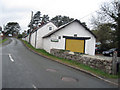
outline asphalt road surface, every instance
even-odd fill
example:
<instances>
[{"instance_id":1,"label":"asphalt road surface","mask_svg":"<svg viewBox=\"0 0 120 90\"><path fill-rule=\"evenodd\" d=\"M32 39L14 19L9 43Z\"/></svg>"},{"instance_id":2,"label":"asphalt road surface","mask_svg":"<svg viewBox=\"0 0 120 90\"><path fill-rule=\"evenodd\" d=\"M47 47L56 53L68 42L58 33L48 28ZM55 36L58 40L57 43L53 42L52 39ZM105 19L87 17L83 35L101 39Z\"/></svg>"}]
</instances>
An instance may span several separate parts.
<instances>
[{"instance_id":1,"label":"asphalt road surface","mask_svg":"<svg viewBox=\"0 0 120 90\"><path fill-rule=\"evenodd\" d=\"M71 68L58 63L45 58L34 53L28 50L22 43L22 42L17 39L13 38L11 38L11 43L9 39L9 41L7 41L8 45L7 44L3 45L2 50L2 88L41 88L117 88L118 86L105 82L94 77L84 73Z\"/></svg>"}]
</instances>

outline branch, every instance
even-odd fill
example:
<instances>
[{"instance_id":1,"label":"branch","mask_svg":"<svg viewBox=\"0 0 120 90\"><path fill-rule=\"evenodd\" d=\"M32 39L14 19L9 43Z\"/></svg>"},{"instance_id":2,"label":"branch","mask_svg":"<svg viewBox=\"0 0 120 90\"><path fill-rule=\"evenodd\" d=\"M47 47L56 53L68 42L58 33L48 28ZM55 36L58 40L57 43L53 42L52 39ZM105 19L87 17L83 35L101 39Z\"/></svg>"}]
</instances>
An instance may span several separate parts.
<instances>
[{"instance_id":1,"label":"branch","mask_svg":"<svg viewBox=\"0 0 120 90\"><path fill-rule=\"evenodd\" d=\"M104 4L105 5L101 6L101 11L102 9L103 13L109 16L114 20L115 20L115 23L118 19L119 18L115 16L118 15L109 8L111 7Z\"/></svg>"}]
</instances>

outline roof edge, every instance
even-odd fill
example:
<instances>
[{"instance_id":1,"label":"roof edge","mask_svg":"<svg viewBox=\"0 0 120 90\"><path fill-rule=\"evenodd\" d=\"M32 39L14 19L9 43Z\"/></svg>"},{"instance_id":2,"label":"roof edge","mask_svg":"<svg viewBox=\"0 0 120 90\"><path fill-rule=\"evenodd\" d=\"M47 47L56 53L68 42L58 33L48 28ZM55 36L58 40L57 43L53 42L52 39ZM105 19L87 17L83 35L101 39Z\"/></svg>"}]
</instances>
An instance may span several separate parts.
<instances>
[{"instance_id":1,"label":"roof edge","mask_svg":"<svg viewBox=\"0 0 120 90\"><path fill-rule=\"evenodd\" d=\"M51 23L57 27L58 28L53 22L50 21L46 23L35 29L34 29L32 33L33 33L41 28L49 23Z\"/></svg>"},{"instance_id":2,"label":"roof edge","mask_svg":"<svg viewBox=\"0 0 120 90\"><path fill-rule=\"evenodd\" d=\"M95 34L91 31L89 30L91 29L89 29L84 25L77 19L73 20L72 21L67 23L67 24L61 26L57 29L55 31L51 32L41 38L46 38L50 36L58 31L63 28L69 25L74 22L77 22L81 25L89 32L96 38L97 38Z\"/></svg>"}]
</instances>

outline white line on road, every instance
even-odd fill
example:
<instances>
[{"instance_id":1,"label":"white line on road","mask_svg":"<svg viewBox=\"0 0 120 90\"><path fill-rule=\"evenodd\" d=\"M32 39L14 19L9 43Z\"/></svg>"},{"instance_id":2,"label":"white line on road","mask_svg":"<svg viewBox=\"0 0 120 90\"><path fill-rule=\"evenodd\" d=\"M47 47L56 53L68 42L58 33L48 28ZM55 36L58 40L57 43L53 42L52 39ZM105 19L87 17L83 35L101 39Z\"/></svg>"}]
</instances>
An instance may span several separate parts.
<instances>
[{"instance_id":1,"label":"white line on road","mask_svg":"<svg viewBox=\"0 0 120 90\"><path fill-rule=\"evenodd\" d=\"M32 85L35 90L38 90L36 86L34 84Z\"/></svg>"},{"instance_id":2,"label":"white line on road","mask_svg":"<svg viewBox=\"0 0 120 90\"><path fill-rule=\"evenodd\" d=\"M12 57L10 53L9 56L9 57L12 62L14 62L13 58Z\"/></svg>"}]
</instances>

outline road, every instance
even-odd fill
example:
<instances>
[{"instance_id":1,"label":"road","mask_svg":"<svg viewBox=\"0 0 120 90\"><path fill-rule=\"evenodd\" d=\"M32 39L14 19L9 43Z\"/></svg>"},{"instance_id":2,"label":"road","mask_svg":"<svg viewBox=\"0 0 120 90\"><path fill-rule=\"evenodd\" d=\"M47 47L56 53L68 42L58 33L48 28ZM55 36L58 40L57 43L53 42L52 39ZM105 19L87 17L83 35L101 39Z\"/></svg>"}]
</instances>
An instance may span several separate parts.
<instances>
[{"instance_id":1,"label":"road","mask_svg":"<svg viewBox=\"0 0 120 90\"><path fill-rule=\"evenodd\" d=\"M71 68L58 63L43 57L36 54L28 50L22 43L22 42L17 39L13 38L11 38L11 42L8 41L7 43L9 43L8 45L4 45L2 48L2 87L5 88L44 88L117 88L117 86L103 81L94 77L84 73Z\"/></svg>"}]
</instances>

